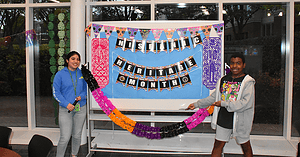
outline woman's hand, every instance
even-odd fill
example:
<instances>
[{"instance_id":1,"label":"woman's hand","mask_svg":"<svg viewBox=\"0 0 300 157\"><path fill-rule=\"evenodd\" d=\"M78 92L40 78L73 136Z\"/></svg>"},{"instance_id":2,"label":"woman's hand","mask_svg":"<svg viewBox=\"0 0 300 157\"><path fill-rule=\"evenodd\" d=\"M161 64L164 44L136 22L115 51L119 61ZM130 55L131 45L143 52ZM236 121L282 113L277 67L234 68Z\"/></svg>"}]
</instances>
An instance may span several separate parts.
<instances>
[{"instance_id":1,"label":"woman's hand","mask_svg":"<svg viewBox=\"0 0 300 157\"><path fill-rule=\"evenodd\" d=\"M189 105L185 110L194 110L195 108L194 104L193 103Z\"/></svg>"},{"instance_id":2,"label":"woman's hand","mask_svg":"<svg viewBox=\"0 0 300 157\"><path fill-rule=\"evenodd\" d=\"M71 103L69 103L66 108L70 111L73 111L75 109L75 105L74 107Z\"/></svg>"}]
</instances>

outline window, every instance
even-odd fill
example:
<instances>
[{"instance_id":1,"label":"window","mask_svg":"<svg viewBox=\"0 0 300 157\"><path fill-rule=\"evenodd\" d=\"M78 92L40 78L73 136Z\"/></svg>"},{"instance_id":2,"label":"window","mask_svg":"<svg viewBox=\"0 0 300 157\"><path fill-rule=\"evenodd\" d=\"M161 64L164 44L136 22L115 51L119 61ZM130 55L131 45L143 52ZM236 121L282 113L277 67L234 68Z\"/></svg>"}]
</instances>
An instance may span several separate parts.
<instances>
[{"instance_id":1,"label":"window","mask_svg":"<svg viewBox=\"0 0 300 157\"><path fill-rule=\"evenodd\" d=\"M157 4L155 9L156 13L155 20L218 20L218 8L216 4L203 4L183 3L180 3L176 4Z\"/></svg>"},{"instance_id":2,"label":"window","mask_svg":"<svg viewBox=\"0 0 300 157\"><path fill-rule=\"evenodd\" d=\"M38 127L58 127L58 102L53 98L52 91L52 85L55 74L63 67L64 62L61 61L64 54L70 51L70 11L69 6L65 8L34 8L34 29L36 32L37 38L37 42L35 51L34 55L35 59L35 65L34 69L35 75L35 93L36 125Z\"/></svg>"},{"instance_id":3,"label":"window","mask_svg":"<svg viewBox=\"0 0 300 157\"><path fill-rule=\"evenodd\" d=\"M294 32L294 65L293 74L294 72L293 81L293 99L292 118L292 136L296 136L299 137L300 127L300 123L299 119L300 119L299 115L300 111L299 105L300 101L299 99L300 89L300 64L300 51L299 53L300 47L300 22L300 18L299 14L300 10L300 3L298 2L296 3L295 4L295 13Z\"/></svg>"},{"instance_id":4,"label":"window","mask_svg":"<svg viewBox=\"0 0 300 157\"><path fill-rule=\"evenodd\" d=\"M285 55L282 51L281 45L285 45L285 24L286 18L284 10L281 17L278 12L286 9L286 5L282 4L272 4L256 3L254 4L225 4L223 9L227 12L224 14L225 34L225 38L229 35L233 36L232 40L225 40L225 62L228 62L230 57L234 53L242 53L245 55L246 63L246 67L245 72L252 76L256 81L255 90L256 88L256 98L254 122L252 134L283 135L283 118L284 114L283 110L284 94L285 90L284 86L285 76ZM270 23L274 23L274 29L270 28ZM266 10L270 11L271 15L267 14ZM267 22L265 21L268 20L268 24L264 25L262 24ZM272 29L275 34L270 34ZM261 35L259 34L265 32L267 33ZM267 17L272 16L272 19Z\"/></svg>"},{"instance_id":5,"label":"window","mask_svg":"<svg viewBox=\"0 0 300 157\"><path fill-rule=\"evenodd\" d=\"M116 5L118 6L98 6L92 7L92 11L91 9L92 15L92 21L129 21L146 20L150 20L150 5L125 5L120 6Z\"/></svg>"},{"instance_id":6,"label":"window","mask_svg":"<svg viewBox=\"0 0 300 157\"><path fill-rule=\"evenodd\" d=\"M26 62L25 47L26 49L25 40L25 10L16 8L14 9L0 9L0 13L2 18L0 21L0 56L0 97L0 102L2 105L0 112L0 125L9 126L27 126L27 110L26 87Z\"/></svg>"}]
</instances>

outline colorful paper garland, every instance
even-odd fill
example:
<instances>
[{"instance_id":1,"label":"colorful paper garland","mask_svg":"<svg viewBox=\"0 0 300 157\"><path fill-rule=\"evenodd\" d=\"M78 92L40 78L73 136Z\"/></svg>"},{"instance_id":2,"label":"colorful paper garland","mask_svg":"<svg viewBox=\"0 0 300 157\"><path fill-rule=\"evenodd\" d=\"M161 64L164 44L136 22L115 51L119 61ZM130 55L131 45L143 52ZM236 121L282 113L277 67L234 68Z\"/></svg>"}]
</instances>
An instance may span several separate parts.
<instances>
[{"instance_id":1,"label":"colorful paper garland","mask_svg":"<svg viewBox=\"0 0 300 157\"><path fill-rule=\"evenodd\" d=\"M208 116L213 113L213 108L214 107L210 106L206 108L201 108L190 117L181 122L174 124L161 127L152 127L141 124L132 120L126 116L121 113L111 102L103 93L94 77L85 65L82 65L82 74L84 78L87 83L90 90L95 100L103 111L114 123L133 134L139 137L144 137L148 139L160 139L174 137L180 134L187 132L195 127L199 124Z\"/></svg>"}]
</instances>

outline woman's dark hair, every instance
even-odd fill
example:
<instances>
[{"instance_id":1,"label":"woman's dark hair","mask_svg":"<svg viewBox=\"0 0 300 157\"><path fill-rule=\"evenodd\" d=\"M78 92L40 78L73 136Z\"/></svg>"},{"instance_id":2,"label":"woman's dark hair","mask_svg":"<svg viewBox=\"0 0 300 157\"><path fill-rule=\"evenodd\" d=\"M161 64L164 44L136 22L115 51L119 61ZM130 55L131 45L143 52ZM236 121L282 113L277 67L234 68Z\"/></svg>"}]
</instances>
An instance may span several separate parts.
<instances>
[{"instance_id":1,"label":"woman's dark hair","mask_svg":"<svg viewBox=\"0 0 300 157\"><path fill-rule=\"evenodd\" d=\"M67 54L64 54L64 58L65 62L64 66L68 67L66 66L68 66L67 60L69 60L71 56L76 55L74 54L78 55L80 61L81 59L80 54L76 51L72 51Z\"/></svg>"},{"instance_id":2,"label":"woman's dark hair","mask_svg":"<svg viewBox=\"0 0 300 157\"><path fill-rule=\"evenodd\" d=\"M243 63L245 63L245 58L243 54L241 53L235 53L231 55L230 59L231 61L231 58L237 58L237 57L242 59ZM229 62L230 62L230 61L229 60Z\"/></svg>"}]
</instances>

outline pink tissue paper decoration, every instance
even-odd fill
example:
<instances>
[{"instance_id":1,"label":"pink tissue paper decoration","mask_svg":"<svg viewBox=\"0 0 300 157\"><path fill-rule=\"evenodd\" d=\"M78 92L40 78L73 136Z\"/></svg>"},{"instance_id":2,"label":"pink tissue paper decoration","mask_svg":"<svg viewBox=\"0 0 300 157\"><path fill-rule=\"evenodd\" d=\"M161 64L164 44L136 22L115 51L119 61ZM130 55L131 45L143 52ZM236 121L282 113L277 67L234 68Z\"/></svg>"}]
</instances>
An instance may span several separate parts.
<instances>
[{"instance_id":1,"label":"pink tissue paper decoration","mask_svg":"<svg viewBox=\"0 0 300 157\"><path fill-rule=\"evenodd\" d=\"M185 125L187 125L197 119L206 109L207 108L201 108L191 116L188 118L183 121L187 124Z\"/></svg>"},{"instance_id":2,"label":"pink tissue paper decoration","mask_svg":"<svg viewBox=\"0 0 300 157\"><path fill-rule=\"evenodd\" d=\"M104 96L100 94L101 90L99 93L99 90L95 90L91 92L93 93L92 94L95 99L95 100L98 104L99 106L107 116L113 111L109 110L109 109L105 104L105 103L102 97ZM100 89L99 87L98 89Z\"/></svg>"},{"instance_id":3,"label":"pink tissue paper decoration","mask_svg":"<svg viewBox=\"0 0 300 157\"><path fill-rule=\"evenodd\" d=\"M101 89L108 85L109 81L109 43L108 39L104 38L95 38L93 39L92 40L91 48L92 58L92 73L96 80L98 84Z\"/></svg>"},{"instance_id":4,"label":"pink tissue paper decoration","mask_svg":"<svg viewBox=\"0 0 300 157\"><path fill-rule=\"evenodd\" d=\"M192 124L187 125L187 128L190 130L194 128L199 124L208 116L209 116L209 114L207 110L205 108L205 110L204 114L203 112L201 116L191 123Z\"/></svg>"},{"instance_id":5,"label":"pink tissue paper decoration","mask_svg":"<svg viewBox=\"0 0 300 157\"><path fill-rule=\"evenodd\" d=\"M163 29L153 29L151 30L153 34L155 39L158 40L159 40L160 37L163 31Z\"/></svg>"},{"instance_id":6,"label":"pink tissue paper decoration","mask_svg":"<svg viewBox=\"0 0 300 157\"><path fill-rule=\"evenodd\" d=\"M188 29L191 35L194 36L199 33L201 32L199 32L200 28L201 27L188 27Z\"/></svg>"},{"instance_id":7,"label":"pink tissue paper decoration","mask_svg":"<svg viewBox=\"0 0 300 157\"><path fill-rule=\"evenodd\" d=\"M114 31L115 27L116 26L111 26L103 25L104 30L107 38L109 38L112 32Z\"/></svg>"}]
</instances>

